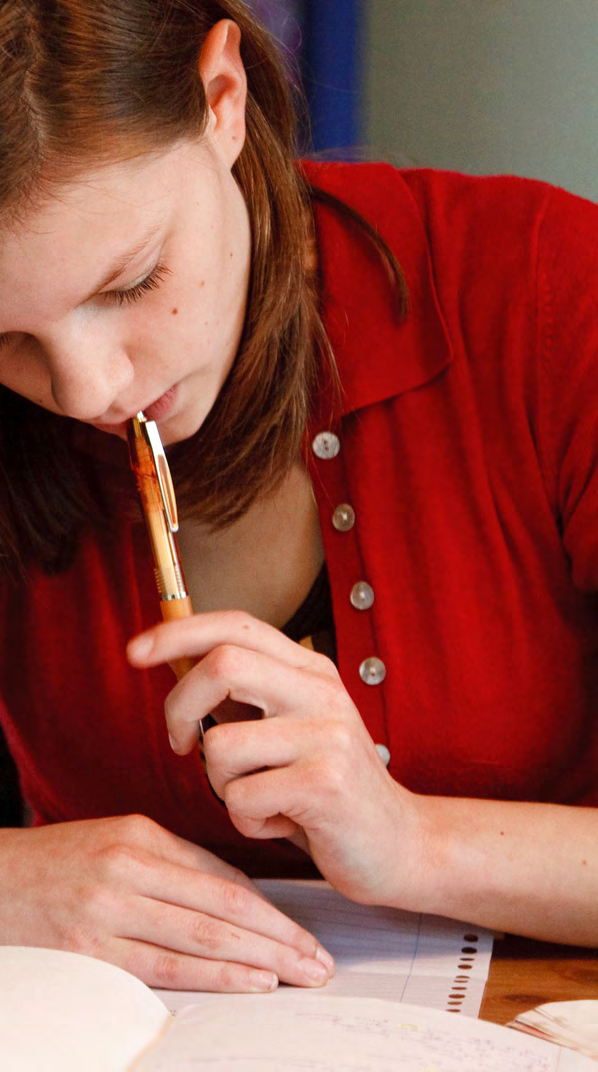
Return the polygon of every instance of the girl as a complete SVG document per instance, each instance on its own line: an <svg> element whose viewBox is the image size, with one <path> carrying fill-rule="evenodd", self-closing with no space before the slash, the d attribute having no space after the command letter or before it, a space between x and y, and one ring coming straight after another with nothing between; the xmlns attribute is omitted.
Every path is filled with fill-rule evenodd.
<svg viewBox="0 0 598 1072"><path fill-rule="evenodd" d="M542 183L361 166L294 164L294 121L286 79L271 42L238 0L6 0L0 10L0 353L4 583L0 677L4 727L32 816L32 828L1 831L0 941L77 949L118 963L151 984L190 989L271 990L279 981L322 986L334 968L328 953L259 897L246 874L321 874L349 897L369 903L444 914L541 938L590 944L598 940L596 649L598 641L597 424L593 399L597 378L598 210ZM126 421L141 409L157 423L169 451L182 517L180 548L196 616L158 627L150 556L127 459ZM197 752L198 724L211 712L215 719L204 740L208 781ZM186 655L199 660L176 686L168 664Z"/></svg>

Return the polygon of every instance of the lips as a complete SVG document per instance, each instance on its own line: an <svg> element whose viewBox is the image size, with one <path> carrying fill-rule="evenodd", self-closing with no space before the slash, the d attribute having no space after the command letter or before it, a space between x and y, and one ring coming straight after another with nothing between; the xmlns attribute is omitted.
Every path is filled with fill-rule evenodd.
<svg viewBox="0 0 598 1072"><path fill-rule="evenodd" d="M177 391L176 386L173 386L155 401L141 410L137 408L134 415L139 412L143 412L145 417L149 420L156 421L163 419L174 403ZM127 439L127 420L123 420L112 422L88 422L95 428L100 431L115 435L123 439Z"/></svg>
<svg viewBox="0 0 598 1072"><path fill-rule="evenodd" d="M156 422L164 418L173 405L176 395L176 386L173 386L154 402L143 410L145 415L148 419Z"/></svg>

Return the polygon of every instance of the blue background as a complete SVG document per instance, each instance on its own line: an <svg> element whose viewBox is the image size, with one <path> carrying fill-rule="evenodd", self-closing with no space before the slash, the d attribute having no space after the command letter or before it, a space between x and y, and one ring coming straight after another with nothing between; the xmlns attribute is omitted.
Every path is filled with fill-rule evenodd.
<svg viewBox="0 0 598 1072"><path fill-rule="evenodd" d="M316 151L331 150L348 150L361 144L363 140L361 105L362 0L246 0L247 4L276 37L291 60L297 60L310 109L311 137L306 133L304 148Z"/></svg>

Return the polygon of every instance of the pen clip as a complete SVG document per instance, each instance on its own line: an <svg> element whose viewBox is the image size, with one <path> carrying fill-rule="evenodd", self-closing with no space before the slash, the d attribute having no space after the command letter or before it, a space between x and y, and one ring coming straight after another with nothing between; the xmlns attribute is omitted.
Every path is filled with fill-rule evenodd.
<svg viewBox="0 0 598 1072"><path fill-rule="evenodd" d="M165 516L170 532L176 533L179 527L177 509L172 478L162 442L155 422L149 420L140 412L137 417L142 434L150 450L152 457L159 486Z"/></svg>

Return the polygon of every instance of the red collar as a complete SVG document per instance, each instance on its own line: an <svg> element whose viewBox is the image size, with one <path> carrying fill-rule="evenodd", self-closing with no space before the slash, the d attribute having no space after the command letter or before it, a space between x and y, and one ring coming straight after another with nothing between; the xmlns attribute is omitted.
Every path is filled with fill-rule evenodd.
<svg viewBox="0 0 598 1072"><path fill-rule="evenodd" d="M334 415L338 416L417 388L432 380L450 364L453 354L434 284L429 245L423 221L406 182L399 171L385 164L301 163L311 184L336 195L365 216L386 240L402 267L409 289L409 313L401 320L384 266L368 238L329 207L316 205L318 255L324 286L324 323L338 363L344 393Z"/></svg>
<svg viewBox="0 0 598 1072"><path fill-rule="evenodd" d="M365 216L379 231L396 255L404 273L409 291L409 313L401 319L384 266L367 237L328 207L316 206L318 256L323 287L324 323L339 367L343 392L333 411L335 417L420 387L440 374L452 361L453 353L436 294L426 230L415 202L401 173L388 165L301 162L310 183L336 195ZM126 444L86 426L77 425L74 434L75 446L118 468L129 468ZM323 399L321 412L330 415L330 401Z"/></svg>

